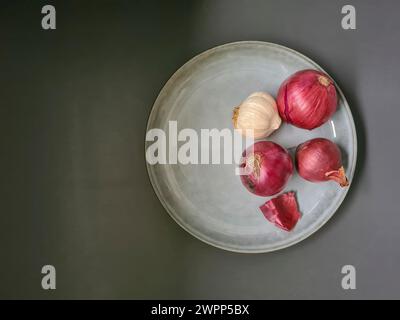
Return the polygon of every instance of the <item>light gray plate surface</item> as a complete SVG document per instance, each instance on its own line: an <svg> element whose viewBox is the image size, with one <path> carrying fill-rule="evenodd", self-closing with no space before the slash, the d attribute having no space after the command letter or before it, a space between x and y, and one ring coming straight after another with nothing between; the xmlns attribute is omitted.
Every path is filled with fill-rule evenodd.
<svg viewBox="0 0 400 320"><path fill-rule="evenodd" d="M296 191L298 202L302 217L293 231L289 232L278 229L264 218L259 208L267 199L251 194L242 186L240 179L235 173L235 164L207 165L158 164L154 165L147 164L148 173L156 194L167 211L176 222L195 237L217 247L228 250L247 253L266 252L281 249L299 242L320 228L334 214L346 195L348 188L343 189L333 182L314 184L301 179L296 172L283 192L292 190ZM168 124L172 119L177 121L178 129L191 128L196 130L232 128L231 119L232 109L254 91L266 91L276 97L277 91L283 80L296 71L309 68L322 70L318 65L298 52L276 44L252 41L226 44L209 50L195 57L179 69L170 79L159 94L149 117L147 129L159 128L168 133ZM291 148L311 138L324 137L336 142L342 149L343 163L351 184L355 168L357 151L356 131L350 109L342 92L338 88L339 98L338 110L329 122L312 131L304 130L285 124L268 139L276 142L287 148ZM153 142L146 141L146 150Z"/></svg>

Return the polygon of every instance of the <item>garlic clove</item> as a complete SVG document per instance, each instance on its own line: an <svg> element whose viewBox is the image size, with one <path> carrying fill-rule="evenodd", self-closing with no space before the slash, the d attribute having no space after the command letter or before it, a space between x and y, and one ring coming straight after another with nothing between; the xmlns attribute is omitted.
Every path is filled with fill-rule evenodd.
<svg viewBox="0 0 400 320"><path fill-rule="evenodd" d="M234 128L243 130L240 132L246 136L246 130L250 129L253 130L253 139L259 139L269 136L273 132L280 127L282 121L279 115L277 106L274 98L266 92L255 92L246 98L238 107L234 108L232 119Z"/></svg>

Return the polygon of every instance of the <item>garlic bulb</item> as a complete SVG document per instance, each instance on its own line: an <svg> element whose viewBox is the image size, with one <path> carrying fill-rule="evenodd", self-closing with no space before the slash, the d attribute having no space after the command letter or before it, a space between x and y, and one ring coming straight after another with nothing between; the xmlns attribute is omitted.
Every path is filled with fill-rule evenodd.
<svg viewBox="0 0 400 320"><path fill-rule="evenodd" d="M280 118L275 100L271 95L263 92L255 92L243 101L239 106L234 109L232 120L235 129L242 129L241 134L246 135L246 130L250 129L254 130L254 139L259 139L267 137L281 125L281 118Z"/></svg>

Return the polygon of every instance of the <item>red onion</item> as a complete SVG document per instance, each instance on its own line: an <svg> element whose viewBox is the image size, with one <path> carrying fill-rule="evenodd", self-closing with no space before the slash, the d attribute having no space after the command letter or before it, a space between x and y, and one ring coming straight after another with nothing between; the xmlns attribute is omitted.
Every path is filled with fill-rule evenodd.
<svg viewBox="0 0 400 320"><path fill-rule="evenodd" d="M247 174L241 175L241 180L244 186L251 192L260 196L270 196L282 191L289 179L293 173L293 162L287 150L274 142L266 141L259 141L244 151L243 156L241 160L240 167L244 169Z"/></svg>
<svg viewBox="0 0 400 320"><path fill-rule="evenodd" d="M309 181L313 182L317 182L333 180L340 184L340 186L344 187L349 185L342 163L340 150L336 144L327 139L321 138L317 138L305 142L298 146L296 152L296 167L300 176Z"/></svg>
<svg viewBox="0 0 400 320"><path fill-rule="evenodd" d="M298 210L298 207L294 192L288 192L266 202L264 205L260 206L260 209L263 213L266 219L273 223L278 227L286 231L290 231L294 228L301 216Z"/></svg>
<svg viewBox="0 0 400 320"><path fill-rule="evenodd" d="M310 130L320 126L330 118L336 110L337 104L337 96L335 86L329 76L322 72L314 70L302 70L292 75L283 82L278 91L277 104L280 115L283 120L298 127Z"/></svg>

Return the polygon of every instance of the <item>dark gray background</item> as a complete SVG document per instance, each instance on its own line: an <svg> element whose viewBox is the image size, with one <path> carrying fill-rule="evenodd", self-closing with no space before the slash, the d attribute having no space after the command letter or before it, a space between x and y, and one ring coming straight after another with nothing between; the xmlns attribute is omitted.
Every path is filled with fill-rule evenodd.
<svg viewBox="0 0 400 320"><path fill-rule="evenodd" d="M258 299L281 298L400 298L399 251L400 236L398 139L400 76L399 58L400 2L392 1L208 1L45 1L9 1L0 6L0 100L1 138L0 298L249 298ZM312 58L330 73L340 85L349 101L356 122L359 146L356 176L347 198L332 220L318 232L296 246L274 253L249 255L226 252L203 243L186 233L168 215L154 194L147 176L144 157L144 140L147 118L159 91L174 71L194 55L217 45L238 40L258 40L274 42L293 48ZM341 290L341 266L352 263L357 269L357 291ZM41 7L49 3L55 5L57 12L57 31L41 30ZM57 268L57 288L54 292L41 290L41 266L51 264ZM341 7L348 3L355 5L357 12L357 30L344 31L341 27Z"/></svg>

